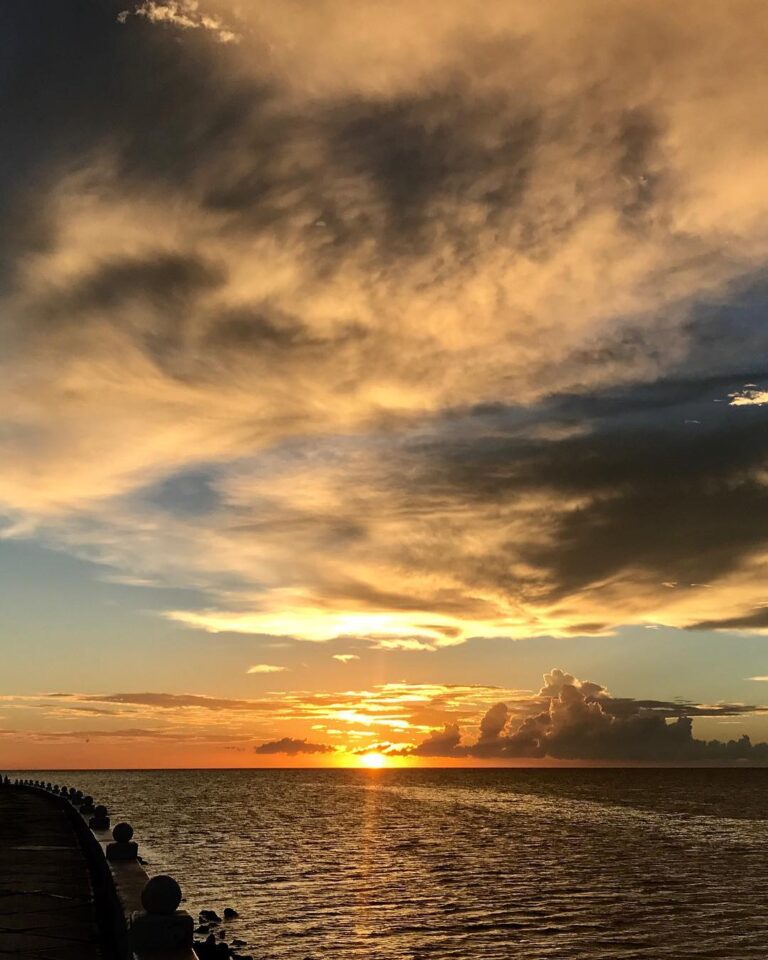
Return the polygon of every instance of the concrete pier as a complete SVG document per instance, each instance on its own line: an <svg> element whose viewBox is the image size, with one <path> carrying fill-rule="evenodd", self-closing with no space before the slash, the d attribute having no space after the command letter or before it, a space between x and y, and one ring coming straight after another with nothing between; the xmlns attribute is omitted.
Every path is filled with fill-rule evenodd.
<svg viewBox="0 0 768 960"><path fill-rule="evenodd" d="M33 780L15 780L0 777L0 956L39 960L194 960L192 918L180 906L182 892L173 877L161 875L150 878L144 870L130 824L120 823L111 828L108 809L74 788Z"/></svg>
<svg viewBox="0 0 768 960"><path fill-rule="evenodd" d="M93 886L88 863L72 823L64 810L30 791L0 787L0 955L51 960L107 960L112 954L103 937L97 920Z"/></svg>

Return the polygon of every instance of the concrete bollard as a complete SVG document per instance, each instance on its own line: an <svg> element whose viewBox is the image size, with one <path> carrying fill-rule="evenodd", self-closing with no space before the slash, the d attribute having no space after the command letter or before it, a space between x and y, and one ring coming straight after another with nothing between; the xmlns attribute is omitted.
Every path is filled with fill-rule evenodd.
<svg viewBox="0 0 768 960"><path fill-rule="evenodd" d="M110 820L107 807L103 805L97 805L94 810L94 814L90 819L88 825L91 830L108 830L110 826Z"/></svg>
<svg viewBox="0 0 768 960"><path fill-rule="evenodd" d="M178 909L182 898L181 890L177 882L171 876L159 875L150 879L144 887L141 896L143 910L134 912L131 917L130 931L131 943L135 952L155 952L191 949L193 940L193 920L189 914Z"/></svg>
<svg viewBox="0 0 768 960"><path fill-rule="evenodd" d="M113 841L106 846L106 857L108 861L117 861L136 860L138 853L138 846L137 842L132 840L133 834L133 829L131 825L122 821L116 825L112 831Z"/></svg>

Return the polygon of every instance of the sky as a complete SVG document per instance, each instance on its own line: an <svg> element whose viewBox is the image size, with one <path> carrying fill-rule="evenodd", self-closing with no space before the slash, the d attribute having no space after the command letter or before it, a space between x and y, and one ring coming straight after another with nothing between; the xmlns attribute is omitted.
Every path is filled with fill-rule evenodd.
<svg viewBox="0 0 768 960"><path fill-rule="evenodd" d="M768 758L768 385L768 113L768 8L759 0L558 0L421 0L6 0L0 7L0 114L5 144L0 163L0 767L98 767L650 762L765 762Z"/></svg>

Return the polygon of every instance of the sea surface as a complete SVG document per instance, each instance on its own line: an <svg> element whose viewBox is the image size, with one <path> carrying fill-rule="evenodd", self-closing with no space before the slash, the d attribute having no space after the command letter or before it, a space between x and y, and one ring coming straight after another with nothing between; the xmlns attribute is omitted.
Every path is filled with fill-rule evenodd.
<svg viewBox="0 0 768 960"><path fill-rule="evenodd" d="M242 916L224 925L229 937L240 937L258 960L492 960L496 958L583 960L726 958L768 958L768 771L751 769L489 770L36 772L27 775L82 789L108 805L113 819L132 822L150 873L169 872L182 883L189 912L233 906Z"/></svg>

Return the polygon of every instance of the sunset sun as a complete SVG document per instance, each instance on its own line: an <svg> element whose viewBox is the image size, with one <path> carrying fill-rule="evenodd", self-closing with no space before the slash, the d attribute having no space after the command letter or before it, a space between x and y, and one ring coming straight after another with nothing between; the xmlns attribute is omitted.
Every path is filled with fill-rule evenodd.
<svg viewBox="0 0 768 960"><path fill-rule="evenodd" d="M376 752L363 754L359 759L361 766L370 769L378 769L386 767L389 765L388 758L383 754Z"/></svg>

